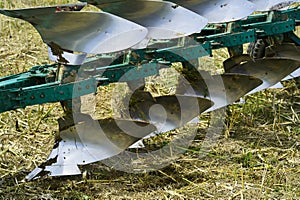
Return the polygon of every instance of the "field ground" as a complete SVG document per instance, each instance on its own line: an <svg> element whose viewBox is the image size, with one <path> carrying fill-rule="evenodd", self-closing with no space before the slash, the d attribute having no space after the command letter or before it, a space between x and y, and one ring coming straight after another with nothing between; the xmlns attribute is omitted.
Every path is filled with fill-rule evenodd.
<svg viewBox="0 0 300 200"><path fill-rule="evenodd" d="M201 147L203 139L207 130L204 123L199 126L197 136L189 149L174 162L163 169L148 173L134 174L118 171L99 163L94 164L83 167L86 172L84 176L56 178L45 178L30 182L22 182L27 173L47 158L52 146L57 130L57 120L63 113L58 104L48 104L2 113L0 117L0 199L300 199L300 128L299 124L300 102L299 82L294 80L284 83L285 89L267 90L247 97L244 104L233 105L226 109L226 120L220 138L214 142L206 156L199 158L203 153ZM33 66L48 63L46 47L31 26L24 22L0 16L0 76L19 73ZM21 0L13 1L8 0L0 2L0 6L5 8L28 7L35 5L51 5L69 2L64 0L48 1L35 1ZM114 86L99 88L99 95L107 99L98 105L103 108L109 106L110 94ZM155 142L163 142L165 135L148 141L150 145ZM104 110L98 115L104 117L110 114L110 109ZM222 59L219 53L214 60ZM207 115L202 118L211 117Z"/></svg>

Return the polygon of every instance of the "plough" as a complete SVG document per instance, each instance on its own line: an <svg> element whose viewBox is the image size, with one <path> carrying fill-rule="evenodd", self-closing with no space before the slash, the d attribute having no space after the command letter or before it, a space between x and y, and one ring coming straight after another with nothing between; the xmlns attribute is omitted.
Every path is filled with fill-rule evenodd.
<svg viewBox="0 0 300 200"><path fill-rule="evenodd" d="M0 113L32 105L56 102L60 102L66 114L59 119L59 135L47 160L28 175L25 179L30 180L46 175L59 176L80 174L79 165L84 165L113 157L149 135L164 133L181 127L198 117L202 113L213 111L231 104L243 97L271 87L283 80L287 80L298 76L300 64L299 48L300 40L294 32L299 25L300 13L299 1L269 0L190 0L186 1L172 0L168 1L152 0L84 0L80 3L45 7L10 10L1 9L0 13L7 16L22 19L32 24L37 30L48 47L49 57L55 63L41 66L35 66L26 72L0 78ZM96 88L117 82L127 83L132 92L126 110L129 118L112 118L95 120L89 115L81 112L81 96L98 93ZM145 78L159 75L161 69L174 67L174 63L181 63L182 67L176 70L181 74L175 93L171 95L155 96L145 90ZM213 56L213 50L227 47L230 58L224 61L224 74L214 75L200 69L199 57ZM102 9L97 12L81 11L88 3ZM246 55L243 47L250 43Z"/></svg>

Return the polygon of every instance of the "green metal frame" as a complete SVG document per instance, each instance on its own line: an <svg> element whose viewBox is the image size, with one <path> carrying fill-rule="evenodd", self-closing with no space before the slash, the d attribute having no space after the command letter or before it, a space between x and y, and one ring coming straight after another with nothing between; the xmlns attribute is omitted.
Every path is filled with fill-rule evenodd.
<svg viewBox="0 0 300 200"><path fill-rule="evenodd" d="M196 34L192 36L197 43L186 46L175 46L170 48L160 49L149 49L132 51L120 58L115 60L111 65L99 67L97 65L101 59L107 59L102 56L96 56L88 59L86 63L82 66L70 67L79 69L78 76L82 78L74 82L64 83L57 78L59 64L32 67L28 72L0 78L0 112L3 112L25 107L31 105L63 101L68 100L92 93L97 92L97 87L120 81L124 82L142 79L146 77L159 74L159 69L167 67L171 67L171 63L176 62L183 62L205 56L212 55L212 50L222 48L230 48L239 52L242 45L252 42L260 38L273 37L284 35L291 38L299 45L300 41L298 37L293 32L299 24L300 16L300 7L283 11L273 11L262 14L257 14L250 16L246 19L231 23L214 25L207 26L200 34ZM85 76L80 76L82 72Z"/></svg>

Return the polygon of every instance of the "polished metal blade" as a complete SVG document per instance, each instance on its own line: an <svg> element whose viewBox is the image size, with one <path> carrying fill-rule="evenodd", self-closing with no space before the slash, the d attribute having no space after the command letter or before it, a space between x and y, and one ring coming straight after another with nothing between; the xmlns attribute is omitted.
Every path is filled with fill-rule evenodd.
<svg viewBox="0 0 300 200"><path fill-rule="evenodd" d="M42 7L28 8L24 9L20 9L10 10L0 9L0 13L7 16L15 18L19 18L27 21L31 23L34 23L39 21L41 19L36 18L36 16L44 16L58 12L73 11L79 11L83 9L86 5L86 3L78 3L76 4L67 4L52 6Z"/></svg>
<svg viewBox="0 0 300 200"><path fill-rule="evenodd" d="M256 11L265 11L267 9L269 2L269 0L247 0L250 1L252 4L253 2L256 6Z"/></svg>
<svg viewBox="0 0 300 200"><path fill-rule="evenodd" d="M207 112L213 111L232 104L236 101L255 88L256 88L263 83L263 81L259 79L252 76L239 74L222 74L221 76L222 84L214 85L217 83L215 82L209 82L207 81L210 93L210 99L214 102L214 106L213 106L206 111ZM217 76L213 76L212 80L216 80Z"/></svg>
<svg viewBox="0 0 300 200"><path fill-rule="evenodd" d="M253 60L250 56L249 54L243 54L241 55L232 57L228 59L223 62L223 66L225 71L225 73L230 73L230 70L235 67L241 63L246 62L251 62Z"/></svg>
<svg viewBox="0 0 300 200"><path fill-rule="evenodd" d="M178 4L197 13L202 16L208 19L209 23L218 23L229 22L241 19L246 17L253 13L256 9L256 6L252 3L246 0L229 0L231 1L225 0L184 0L186 1L178 0L170 0L170 1Z"/></svg>
<svg viewBox="0 0 300 200"><path fill-rule="evenodd" d="M35 19L35 16L42 16L55 13L57 12L74 11L79 11L83 9L86 5L86 3L80 3L76 4L69 4L53 6L45 7L40 7L24 9L12 10L0 10L0 13L11 17L23 19L28 21L33 24L37 24L39 21L39 19ZM78 65L83 63L85 58L85 55L80 54L80 55L71 54L71 53L65 51L61 54L63 54L63 58L65 59L65 63L72 65ZM53 54L50 48L48 50L49 55L49 59L52 61L60 62L61 61L59 57L58 56Z"/></svg>
<svg viewBox="0 0 300 200"><path fill-rule="evenodd" d="M181 37L189 35L200 32L207 24L207 20L201 16L189 10L170 2L165 2L157 0L127 0L119 1L97 0L87 0L87 2L97 6L102 10L116 15L134 22L139 24L147 28L149 32L147 38L150 39L172 39Z"/></svg>
<svg viewBox="0 0 300 200"><path fill-rule="evenodd" d="M195 96L210 99L215 104L204 112L209 112L224 107L233 103L242 97L250 91L262 84L261 80L252 76L239 74L230 74L226 73L226 74L210 76L210 77L205 76L205 78L199 80L195 80L191 87L186 88L186 90L182 89L182 85L182 84L178 85L178 88L181 88L176 91L181 94L187 96ZM203 88L204 84L202 83L205 82L207 89Z"/></svg>
<svg viewBox="0 0 300 200"><path fill-rule="evenodd" d="M292 60L295 60L300 62L300 47L295 45L294 43L284 43L277 45L273 45L266 48L266 53L267 57L284 58ZM284 81L285 81L296 78L300 76L300 69L298 69L296 70L286 77L281 80Z"/></svg>
<svg viewBox="0 0 300 200"><path fill-rule="evenodd" d="M151 121L156 122L160 122L162 115L158 112L161 112L160 107L164 108L167 115L166 122L164 125L158 127L158 130L161 130L161 132L166 132L183 126L208 109L215 104L209 100L204 98L194 97L179 95L174 95L172 96L166 96L156 97L156 104L160 106L154 106L152 113L150 113Z"/></svg>
<svg viewBox="0 0 300 200"><path fill-rule="evenodd" d="M267 47L266 52L267 57L284 58L292 60L295 60L300 62L300 47L295 45L296 44L290 43L281 43L283 44L274 45Z"/></svg>
<svg viewBox="0 0 300 200"><path fill-rule="evenodd" d="M56 62L62 63L70 65L81 65L85 62L87 55L86 53L77 54L71 53L64 51L59 55L54 55L51 48L49 46L48 49L48 55L50 60Z"/></svg>
<svg viewBox="0 0 300 200"><path fill-rule="evenodd" d="M31 172L26 178L28 181L39 177L43 175L58 176L73 175L81 173L77 165L83 165L99 161L113 156L118 154L142 138L157 130L154 126L146 122L130 120L104 119L100 120L90 120L79 123L60 132L60 139L54 147L47 161L43 164Z"/></svg>
<svg viewBox="0 0 300 200"><path fill-rule="evenodd" d="M288 7L294 3L299 2L300 2L299 0L269 0L269 3L266 9L267 10L284 10L288 8L290 8Z"/></svg>
<svg viewBox="0 0 300 200"><path fill-rule="evenodd" d="M288 59L280 58L263 58L265 59L260 59L253 61L248 61L244 63L238 65L234 67L229 70L230 73L234 73L250 75L262 80L264 83L247 94L252 94L257 92L268 88L274 85L279 82L284 78L296 70L300 67L300 62L298 61ZM229 58L231 59L235 59L234 56L233 58Z"/></svg>
<svg viewBox="0 0 300 200"><path fill-rule="evenodd" d="M277 10L281 10L286 9L292 4L298 2L300 2L299 0L248 0L251 2L257 5L257 11L264 11Z"/></svg>
<svg viewBox="0 0 300 200"><path fill-rule="evenodd" d="M286 81L300 77L300 69L298 69L296 70L286 77L282 79L282 81Z"/></svg>
<svg viewBox="0 0 300 200"><path fill-rule="evenodd" d="M270 87L269 89L283 89L284 87L281 82L278 83Z"/></svg>
<svg viewBox="0 0 300 200"><path fill-rule="evenodd" d="M129 112L133 119L141 119L147 121L156 126L158 133L168 132L169 131L183 126L190 121L202 113L213 105L213 102L209 100L204 98L179 95L162 96L153 98L151 94L147 92L139 92L133 95L132 100L130 103Z"/></svg>
<svg viewBox="0 0 300 200"><path fill-rule="evenodd" d="M0 12L9 16L17 17L29 22L37 29L44 41L51 49L53 55L55 56L62 57L64 50L69 51L81 52L94 54L109 53L119 51L130 48L143 40L147 34L147 29L132 22L105 12L79 12L75 11L71 12L66 11L62 12L54 12L47 7L43 8L37 8L17 10L0 10Z"/></svg>

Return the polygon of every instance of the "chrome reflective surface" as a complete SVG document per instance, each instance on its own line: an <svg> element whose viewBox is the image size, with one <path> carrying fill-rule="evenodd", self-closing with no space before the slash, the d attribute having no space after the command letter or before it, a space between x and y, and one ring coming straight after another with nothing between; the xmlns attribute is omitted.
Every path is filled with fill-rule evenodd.
<svg viewBox="0 0 300 200"><path fill-rule="evenodd" d="M200 32L206 25L208 20L191 11L175 4L170 2L166 2L155 0L126 0L120 1L95 0L91 1L86 1L98 7L102 10L116 15L134 22L139 24L147 28L149 32L148 35L148 39L170 39L177 38L189 35Z"/></svg>
<svg viewBox="0 0 300 200"><path fill-rule="evenodd" d="M171 1L191 10L208 19L209 23L220 23L233 21L244 18L248 16L256 10L256 6L252 3L246 0L184 0L186 1L178 0L171 0Z"/></svg>
<svg viewBox="0 0 300 200"><path fill-rule="evenodd" d="M295 60L300 62L300 47L292 43L282 43L282 44L274 46L274 45L267 48L266 51L267 56L273 57L286 58L291 60ZM299 77L300 75L300 69L298 69L283 79L281 80L284 81Z"/></svg>
<svg viewBox="0 0 300 200"><path fill-rule="evenodd" d="M269 3L267 7L267 10L281 10L286 9L292 4L296 2L300 2L299 0L269 0Z"/></svg>
<svg viewBox="0 0 300 200"><path fill-rule="evenodd" d="M300 62L300 47L295 45L296 44L290 43L283 43L279 45L273 45L269 47L267 47L266 52L266 56L269 57L286 58L292 60L296 60Z"/></svg>
<svg viewBox="0 0 300 200"><path fill-rule="evenodd" d="M85 61L87 55L86 53L76 54L71 53L63 51L63 53L61 55L63 59L62 61L61 59L58 55L54 55L50 47L48 47L48 55L50 60L56 62L71 65L82 65Z"/></svg>
<svg viewBox="0 0 300 200"><path fill-rule="evenodd" d="M95 54L108 53L119 51L132 47L144 39L147 34L147 29L141 26L129 21L105 12L79 12L75 11L71 12L56 12L42 13L43 10L48 11L48 7L44 8L37 8L38 12L34 9L12 10L1 10L0 12L9 16L17 17L29 22L37 29L46 44L52 48L52 51L63 53L62 50L65 50ZM28 16L28 12L32 12L32 14Z"/></svg>
<svg viewBox="0 0 300 200"><path fill-rule="evenodd" d="M147 92L140 91L132 95L129 111L130 114L133 119L148 121L152 124L156 126L158 133L166 132L180 127L187 123L212 106L214 104L209 100L204 98L187 96L180 95L164 96L157 97L153 98L151 94Z"/></svg>
<svg viewBox="0 0 300 200"><path fill-rule="evenodd" d="M252 76L239 74L230 74L226 73L228 74L216 75L208 77L207 76L202 80L196 80L192 85L194 86L187 89L182 88L183 84L181 84L177 87L181 87L177 92L186 96L195 96L209 99L215 104L204 112L209 112L224 107L233 103L239 99L250 91L262 84L261 80ZM203 89L203 84L201 83L205 81L207 89Z"/></svg>
<svg viewBox="0 0 300 200"><path fill-rule="evenodd" d="M262 84L263 81L259 79L252 76L239 74L222 74L221 77L222 83L220 84L216 84L216 83L212 81L217 79L214 77L209 81L205 81L208 85L210 93L210 99L214 102L214 106L213 106L206 111L207 112L213 111L232 104L236 101L255 88Z"/></svg>
<svg viewBox="0 0 300 200"><path fill-rule="evenodd" d="M15 18L19 18L27 21L34 24L39 22L41 17L39 16L46 16L57 12L74 11L79 11L83 9L86 5L86 3L79 3L75 4L66 4L54 6L40 7L30 8L20 9L10 10L0 9L0 13L7 16Z"/></svg>
<svg viewBox="0 0 300 200"><path fill-rule="evenodd" d="M247 0L255 4L256 6L256 11L263 11L267 9L269 2L269 0Z"/></svg>
<svg viewBox="0 0 300 200"><path fill-rule="evenodd" d="M281 80L284 81L290 80L295 78L300 77L300 69L298 69L296 70L289 75L283 79Z"/></svg>
<svg viewBox="0 0 300 200"><path fill-rule="evenodd" d="M246 74L261 79L264 83L247 94L252 94L270 87L281 81L284 78L293 72L300 67L300 62L293 60L286 59L282 58L263 58L265 59L260 59L253 61L248 61L234 67L229 70L231 74L232 73Z"/></svg>
<svg viewBox="0 0 300 200"><path fill-rule="evenodd" d="M118 154L142 138L157 130L154 126L146 122L128 120L106 119L101 120L90 120L79 123L67 129L60 132L60 139L56 144L46 162L31 172L26 178L28 181L39 177L41 173L45 173L51 176L59 176L80 174L81 173L77 165L83 165L102 160Z"/></svg>

